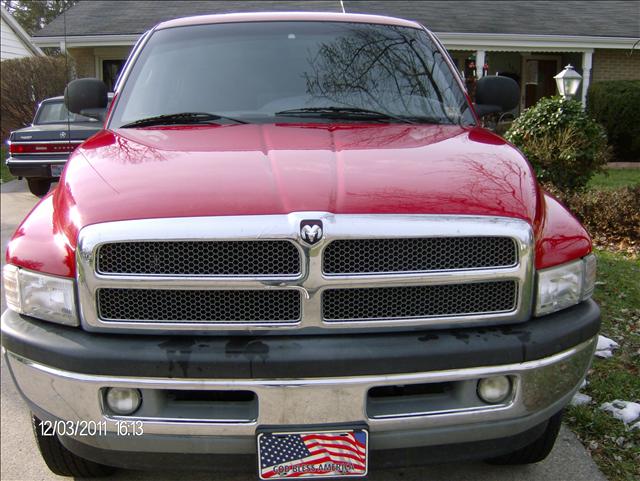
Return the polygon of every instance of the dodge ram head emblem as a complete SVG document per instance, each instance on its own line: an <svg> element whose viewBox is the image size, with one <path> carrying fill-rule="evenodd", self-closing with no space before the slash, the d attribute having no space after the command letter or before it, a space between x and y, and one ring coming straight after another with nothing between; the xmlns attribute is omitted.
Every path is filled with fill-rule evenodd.
<svg viewBox="0 0 640 481"><path fill-rule="evenodd" d="M322 221L318 220L307 220L301 222L300 227L300 236L302 240L311 245L316 243L321 240L323 236Z"/></svg>
<svg viewBox="0 0 640 481"><path fill-rule="evenodd" d="M63 131L59 133L60 137L60 138L65 139L67 135L67 133Z"/></svg>

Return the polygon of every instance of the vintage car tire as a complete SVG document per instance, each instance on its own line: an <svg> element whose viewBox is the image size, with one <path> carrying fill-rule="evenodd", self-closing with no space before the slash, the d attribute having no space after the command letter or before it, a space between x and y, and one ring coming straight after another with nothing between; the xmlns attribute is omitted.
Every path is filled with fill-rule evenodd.
<svg viewBox="0 0 640 481"><path fill-rule="evenodd" d="M545 459L552 450L558 435L563 414L562 410L548 420L546 429L541 436L528 445L510 453L486 460L487 463L498 465L519 465L536 463Z"/></svg>
<svg viewBox="0 0 640 481"><path fill-rule="evenodd" d="M63 446L56 435L43 435L42 421L34 415L32 415L32 424L37 444L43 459L50 470L57 475L62 476L70 476L84 478L99 477L108 476L114 472L115 468L96 463L92 461L82 458L76 455Z"/></svg>
<svg viewBox="0 0 640 481"><path fill-rule="evenodd" d="M47 194L50 188L52 182L51 179L41 178L28 178L27 181L30 192L35 196L42 197Z"/></svg>

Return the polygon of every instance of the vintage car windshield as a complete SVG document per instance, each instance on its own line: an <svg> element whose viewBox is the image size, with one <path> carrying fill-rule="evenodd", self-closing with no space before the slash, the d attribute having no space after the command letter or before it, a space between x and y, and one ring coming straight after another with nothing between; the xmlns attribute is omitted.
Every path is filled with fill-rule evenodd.
<svg viewBox="0 0 640 481"><path fill-rule="evenodd" d="M445 59L425 32L417 28L361 23L288 21L284 22L251 22L178 27L160 30L152 34L126 78L110 121L110 128L117 128L143 119L180 113L208 113L248 122L289 122L332 121L343 118L364 119L369 110L389 116L377 121L412 121L418 123L470 124L474 122L467 100Z"/></svg>
<svg viewBox="0 0 640 481"><path fill-rule="evenodd" d="M69 112L66 108L62 100L56 101L43 102L40 107L34 120L34 125L44 124L65 123L68 121L72 123L83 122L99 122L95 119Z"/></svg>

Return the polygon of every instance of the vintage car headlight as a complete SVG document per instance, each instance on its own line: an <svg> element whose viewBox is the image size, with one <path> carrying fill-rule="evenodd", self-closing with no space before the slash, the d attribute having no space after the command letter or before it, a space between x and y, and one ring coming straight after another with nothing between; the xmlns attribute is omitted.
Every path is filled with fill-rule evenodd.
<svg viewBox="0 0 640 481"><path fill-rule="evenodd" d="M537 294L535 312L535 316L542 316L574 305L591 297L595 286L596 270L596 257L591 254L582 259L551 268L538 271L537 276Z"/></svg>
<svg viewBox="0 0 640 481"><path fill-rule="evenodd" d="M79 325L78 318L76 312L74 280L35 272L9 265L5 265L3 272L4 288L8 307L16 312L36 318L61 324L75 326Z"/></svg>

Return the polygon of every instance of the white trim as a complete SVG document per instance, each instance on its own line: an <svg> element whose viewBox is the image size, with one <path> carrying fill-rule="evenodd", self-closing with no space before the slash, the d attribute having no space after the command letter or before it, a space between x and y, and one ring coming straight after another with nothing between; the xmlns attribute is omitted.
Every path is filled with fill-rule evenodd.
<svg viewBox="0 0 640 481"><path fill-rule="evenodd" d="M573 36L551 35L510 34L467 33L447 32L435 32L447 49L452 50L458 50L513 51L543 51L582 52L596 49L631 49L638 39L629 37ZM67 36L67 44L69 48L78 47L104 46L106 45L123 46L133 45L142 34ZM33 43L39 46L48 47L57 47L63 36L53 36L51 37L32 37Z"/></svg>
<svg viewBox="0 0 640 481"><path fill-rule="evenodd" d="M5 8L0 6L0 16L7 24L18 38L19 40L23 42L25 47L31 51L35 56L44 56L44 52L34 43L29 35L8 11L5 10Z"/></svg>
<svg viewBox="0 0 640 481"><path fill-rule="evenodd" d="M586 108L587 100L587 94L590 82L591 73L592 65L592 61L593 51L583 52L582 65L583 74L582 91L582 104L584 108Z"/></svg>
<svg viewBox="0 0 640 481"><path fill-rule="evenodd" d="M479 79L483 77L484 66L486 57L486 52L483 50L477 50L476 53L476 58L475 62L476 68L476 78Z"/></svg>
<svg viewBox="0 0 640 481"><path fill-rule="evenodd" d="M449 50L462 50L511 51L543 51L582 52L597 49L632 49L634 44L639 39L630 37L569 36L551 35L505 34L467 33L437 32L435 33Z"/></svg>
<svg viewBox="0 0 640 481"><path fill-rule="evenodd" d="M66 43L68 48L88 47L111 46L133 46L142 33L141 34L113 35L78 36L66 36ZM43 47L55 47L59 46L60 41L64 40L64 36L56 36L52 37L32 37L33 42L37 45Z"/></svg>

